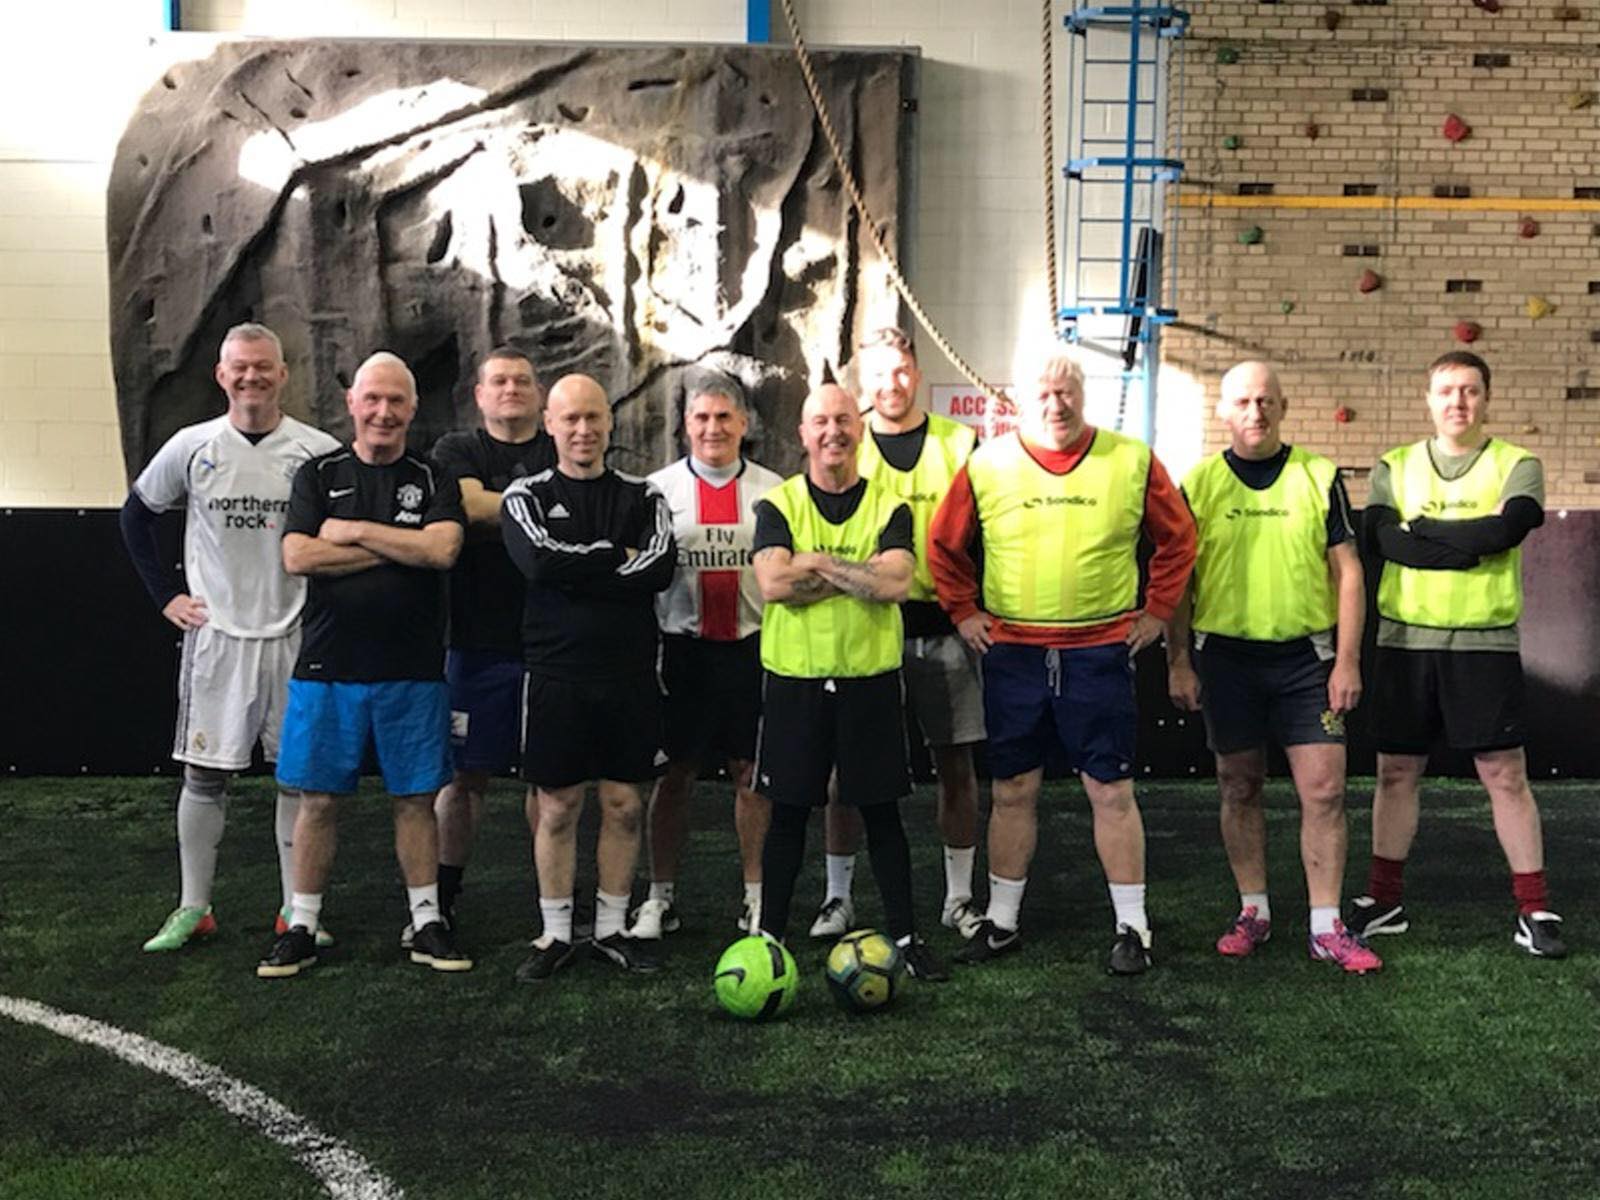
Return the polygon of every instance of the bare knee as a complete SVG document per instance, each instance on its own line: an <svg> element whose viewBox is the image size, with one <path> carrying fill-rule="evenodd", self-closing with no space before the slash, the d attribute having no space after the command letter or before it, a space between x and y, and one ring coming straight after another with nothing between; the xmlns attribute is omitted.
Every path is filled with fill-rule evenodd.
<svg viewBox="0 0 1600 1200"><path fill-rule="evenodd" d="M327 793L306 791L301 793L300 812L300 819L312 822L325 822L333 820L336 810L336 801L334 795Z"/></svg>
<svg viewBox="0 0 1600 1200"><path fill-rule="evenodd" d="M1253 766L1226 762L1219 758L1217 766L1217 781L1221 800L1225 805L1259 807L1262 803L1264 775Z"/></svg>
<svg viewBox="0 0 1600 1200"><path fill-rule="evenodd" d="M601 784L599 791L602 819L605 823L629 831L636 829L640 822L642 806L637 788L608 781Z"/></svg>
<svg viewBox="0 0 1600 1200"><path fill-rule="evenodd" d="M583 797L583 790L578 788L555 791L539 790L537 794L539 829L552 835L559 836L568 833L576 824Z"/></svg>
<svg viewBox="0 0 1600 1200"><path fill-rule="evenodd" d="M1379 788L1385 790L1414 790L1418 785L1426 760L1411 755L1395 756L1379 754L1377 765L1377 783Z"/></svg>
<svg viewBox="0 0 1600 1200"><path fill-rule="evenodd" d="M1123 815L1137 810L1132 780L1101 781L1085 775L1083 781L1086 793L1093 809L1098 813L1109 815Z"/></svg>

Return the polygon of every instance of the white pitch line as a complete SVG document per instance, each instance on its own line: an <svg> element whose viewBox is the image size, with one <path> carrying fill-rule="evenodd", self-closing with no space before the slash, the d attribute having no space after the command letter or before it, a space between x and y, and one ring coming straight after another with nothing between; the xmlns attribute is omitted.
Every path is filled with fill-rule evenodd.
<svg viewBox="0 0 1600 1200"><path fill-rule="evenodd" d="M114 1026L81 1015L63 1012L34 1001L0 995L0 1015L47 1030L78 1043L98 1047L129 1063L166 1076L195 1091L274 1142L284 1146L335 1200L402 1200L403 1191L349 1146L329 1135L255 1087L190 1054Z"/></svg>

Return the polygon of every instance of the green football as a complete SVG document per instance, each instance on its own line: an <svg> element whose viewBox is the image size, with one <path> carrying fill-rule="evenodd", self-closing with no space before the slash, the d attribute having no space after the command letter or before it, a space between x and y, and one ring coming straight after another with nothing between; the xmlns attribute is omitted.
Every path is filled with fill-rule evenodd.
<svg viewBox="0 0 1600 1200"><path fill-rule="evenodd" d="M723 953L717 964L713 982L716 997L725 1010L742 1019L761 1021L772 1019L787 1011L792 1005L799 982L794 960L788 949L778 942L762 936L748 936L735 941Z"/></svg>

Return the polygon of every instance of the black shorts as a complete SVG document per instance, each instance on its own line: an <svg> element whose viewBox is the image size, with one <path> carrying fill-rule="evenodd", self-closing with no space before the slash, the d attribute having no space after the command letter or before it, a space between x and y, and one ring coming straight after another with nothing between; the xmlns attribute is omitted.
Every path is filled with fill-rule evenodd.
<svg viewBox="0 0 1600 1200"><path fill-rule="evenodd" d="M1523 673L1520 655L1515 652L1406 650L1379 646L1374 660L1369 711L1377 750L1394 754L1427 755L1441 735L1449 748L1471 752L1484 752L1521 747L1525 742Z"/></svg>
<svg viewBox="0 0 1600 1200"><path fill-rule="evenodd" d="M763 674L763 707L755 770L757 790L775 802L814 807L826 804L828 776L837 768L839 801L856 807L900 800L911 791L903 711L903 688L899 670L865 678L803 679Z"/></svg>
<svg viewBox="0 0 1600 1200"><path fill-rule="evenodd" d="M555 789L603 779L621 782L642 782L655 777L666 758L661 748L659 695L651 678L568 681L530 673L526 681L523 779L537 787Z"/></svg>
<svg viewBox="0 0 1600 1200"><path fill-rule="evenodd" d="M1202 705L1209 749L1221 755L1265 747L1269 741L1281 747L1319 743L1344 744L1345 718L1329 708L1328 683L1333 663L1319 658L1309 638L1283 647L1270 644L1243 647L1233 640L1211 636L1195 654L1196 669L1202 684Z"/></svg>
<svg viewBox="0 0 1600 1200"><path fill-rule="evenodd" d="M722 642L681 635L662 636L659 674L662 694L665 751L671 761L711 769L732 760L750 761L754 757L761 710L761 666L758 634L737 641Z"/></svg>

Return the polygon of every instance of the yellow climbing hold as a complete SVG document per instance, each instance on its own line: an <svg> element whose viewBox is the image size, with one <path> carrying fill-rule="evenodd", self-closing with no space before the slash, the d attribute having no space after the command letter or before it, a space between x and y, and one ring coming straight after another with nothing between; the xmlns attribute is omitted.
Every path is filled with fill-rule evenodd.
<svg viewBox="0 0 1600 1200"><path fill-rule="evenodd" d="M1527 298L1525 305L1525 312L1531 320L1539 320L1555 311L1555 307L1544 296L1532 295Z"/></svg>

